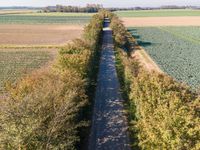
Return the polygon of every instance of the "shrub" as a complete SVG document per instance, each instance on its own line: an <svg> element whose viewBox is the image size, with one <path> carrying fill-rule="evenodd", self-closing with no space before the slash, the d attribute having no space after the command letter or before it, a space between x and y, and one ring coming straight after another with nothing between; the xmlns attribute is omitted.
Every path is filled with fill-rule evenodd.
<svg viewBox="0 0 200 150"><path fill-rule="evenodd" d="M0 144L0 149L23 149L29 150L36 149L40 150L47 149L80 149L85 140L88 128L88 122L89 120L88 111L90 111L91 96L94 91L94 83L90 83L95 81L97 71L98 59L98 49L100 45L103 19L101 14L98 14L93 17L88 26L86 26L84 33L85 40L79 39L75 40L59 51L56 64L51 68L49 70L36 72L20 80L14 84L7 84L7 95L4 100L0 100Z"/></svg>
<svg viewBox="0 0 200 150"><path fill-rule="evenodd" d="M113 35L115 43L116 46L126 49L127 51L128 52L133 49L134 45L135 47L136 42L134 38L132 38L132 35L128 32L127 31L127 30L123 24L123 22L115 15L114 15L109 19L111 19L111 23L110 25L113 31Z"/></svg>
<svg viewBox="0 0 200 150"><path fill-rule="evenodd" d="M33 76L27 77L14 87L9 89L10 93L10 97L6 99L6 101L2 102L4 107L1 108L1 114L0 118L1 124L1 133L0 131L1 138L0 142L3 149L70 149L75 149L76 143L80 140L77 135L77 130L80 126L85 125L86 122L82 122L78 118L80 112L81 114L81 108L88 104L87 97L84 92L84 87L85 83L80 77L77 73L73 73L66 71L59 75L51 72L46 73L42 72Z"/></svg>
<svg viewBox="0 0 200 150"><path fill-rule="evenodd" d="M130 88L129 94L130 105L129 103L131 109L135 108L136 111L130 110L131 116L137 116L131 119L132 124L131 129L133 130L137 130L137 134L139 141L139 146L143 149L153 149L157 150L164 149L180 150L185 149L198 150L200 147L200 126L199 124L200 120L199 115L200 117L200 99L198 95L190 90L190 88L183 84L179 83L170 77L164 74L160 74L155 72L150 73L142 69L142 67L138 65L137 61L132 59L128 58L128 55L121 51L120 54L121 60L124 67L124 80L129 83L126 88L126 89Z"/></svg>
<svg viewBox="0 0 200 150"><path fill-rule="evenodd" d="M154 72L149 72L143 69L139 62L129 56L136 42L126 30L121 21L115 16L111 20L111 26L113 30L113 34L115 41L116 52L119 63L117 67L121 82L121 87L127 97L130 110L129 116L130 120L130 125L131 134L137 134L139 148L146 150L166 150L189 150L187 149L196 150L200 150L200 99L199 95L191 90L188 86L176 81L167 75ZM138 143L132 143L133 147ZM135 137L135 135L130 136Z"/></svg>

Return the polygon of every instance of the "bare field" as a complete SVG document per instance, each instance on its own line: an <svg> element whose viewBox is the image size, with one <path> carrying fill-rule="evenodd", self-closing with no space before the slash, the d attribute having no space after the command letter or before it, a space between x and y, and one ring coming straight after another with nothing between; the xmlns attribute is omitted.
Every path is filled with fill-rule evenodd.
<svg viewBox="0 0 200 150"><path fill-rule="evenodd" d="M24 14L29 13L33 13L37 10L24 10L26 9L18 10L6 9L4 10L0 10L0 15L11 14Z"/></svg>
<svg viewBox="0 0 200 150"><path fill-rule="evenodd" d="M27 25L23 25L19 24L21 25L0 25L0 46L5 45L51 45L64 44L73 39L78 38L81 36L83 30L83 26L73 25Z"/></svg>
<svg viewBox="0 0 200 150"><path fill-rule="evenodd" d="M123 17L121 18L124 23L124 25L128 27L147 26L200 26L200 17L198 16L191 16L187 17Z"/></svg>

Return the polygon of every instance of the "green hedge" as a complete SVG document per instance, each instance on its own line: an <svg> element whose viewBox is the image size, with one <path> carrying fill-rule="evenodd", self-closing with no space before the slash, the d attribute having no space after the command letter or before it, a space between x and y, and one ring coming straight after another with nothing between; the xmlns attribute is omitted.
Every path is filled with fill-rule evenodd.
<svg viewBox="0 0 200 150"><path fill-rule="evenodd" d="M126 30L121 21L115 16L111 18L111 26L113 30L113 35L115 40L115 44L117 57L117 68L121 83L121 87L128 101L129 109L130 133L135 135L130 135L136 140L131 144L135 149L138 144L141 149L148 150L200 150L200 98L198 94L193 92L189 87L178 82L165 74L161 74L154 72L149 72L143 69L139 62L133 58L130 57L130 53L134 50L135 41Z"/></svg>
<svg viewBox="0 0 200 150"><path fill-rule="evenodd" d="M130 109L134 108L135 110L130 110L132 116L137 116L131 119L131 128L133 131L137 130L137 134L139 141L139 145L142 149L147 150L155 149L156 150L165 149L178 150L187 149L196 150L200 149L200 116L200 100L199 96L191 91L188 87L177 82L170 77L164 74L160 74L153 72L150 73L142 69L138 64L136 60L131 59L126 56L128 55L121 51L120 57L124 66L124 77L125 81L130 83L130 93L129 91Z"/></svg>
<svg viewBox="0 0 200 150"><path fill-rule="evenodd" d="M54 150L63 149L80 149L85 140L88 128L89 122L88 112L91 106L91 95L88 94L92 85L90 81L95 82L95 72L93 72L92 68L96 68L98 64L94 61L97 59L98 49L101 40L101 36L103 21L102 14L98 14L93 17L88 26L85 27L83 40L79 39L75 40L59 51L59 53L56 64L54 64L52 68L42 71L38 71L22 79L14 84L7 84L7 96L0 100L0 149L23 149L29 150L36 149L40 150L47 149L56 149Z"/></svg>

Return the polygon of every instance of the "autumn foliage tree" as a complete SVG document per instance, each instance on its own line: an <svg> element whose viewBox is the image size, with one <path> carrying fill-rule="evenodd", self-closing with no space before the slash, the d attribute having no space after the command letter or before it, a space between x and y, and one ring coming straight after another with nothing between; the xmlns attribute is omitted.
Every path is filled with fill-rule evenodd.
<svg viewBox="0 0 200 150"><path fill-rule="evenodd" d="M138 143L132 143L132 145L138 144L141 149L148 150L200 150L200 96L189 87L176 81L172 78L165 74L161 74L156 72L149 72L142 67L139 61L131 57L130 53L134 52L134 46L137 45L135 40L126 29L117 16L113 15L111 18L111 27L113 30L113 34L115 41L116 52L118 60L117 68L119 77L121 78L122 91L124 91L128 102L129 108L130 130L133 135L130 135L138 140ZM136 142L137 140L132 141Z"/></svg>
<svg viewBox="0 0 200 150"><path fill-rule="evenodd" d="M95 81L96 72L94 71L98 64L96 63L98 58L97 55L100 42L103 22L102 14L96 14L91 20L89 24L85 27L84 34L84 38L75 40L71 43L61 49L58 54L56 63L51 68L44 70L35 72L21 79L17 82L12 84L7 84L7 90L6 97L0 100L0 149L12 149L31 150L35 149L39 150L50 149L58 149L62 150L67 149L80 149L80 144L84 143L84 138L87 137L88 131L89 121L88 112L91 106L91 93L90 89L95 84L90 81L96 82Z"/></svg>

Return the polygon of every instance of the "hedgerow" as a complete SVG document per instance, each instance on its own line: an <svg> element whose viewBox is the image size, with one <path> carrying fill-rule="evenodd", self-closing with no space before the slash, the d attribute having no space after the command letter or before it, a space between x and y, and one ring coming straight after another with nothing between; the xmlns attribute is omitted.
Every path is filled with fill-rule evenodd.
<svg viewBox="0 0 200 150"><path fill-rule="evenodd" d="M92 19L88 26L85 27L84 35L84 39L77 39L60 50L56 63L52 68L42 71L38 71L28 76L13 84L7 84L6 88L7 90L6 96L0 102L0 149L23 149L29 150L36 149L40 150L47 149L81 149L82 144L84 143L88 133L88 125L91 99L92 86L94 88L96 73L98 63L98 49L101 39L101 35L103 23L103 19L101 14L97 14Z"/></svg>
<svg viewBox="0 0 200 150"><path fill-rule="evenodd" d="M120 57L124 66L124 75L125 81L130 83L129 85L130 91L128 94L130 102L131 109L135 108L135 111L131 110L129 111L136 114L131 114L131 116L135 116L137 118L132 118L132 130L137 130L137 134L139 141L139 146L143 149L158 149L156 150L165 149L180 150L185 149L198 150L200 147L200 124L199 126L200 118L199 119L200 113L200 100L199 96L191 91L188 87L177 82L169 76L163 74L159 74L154 72L150 73L144 70L138 65L137 61L129 58L127 56L124 52L120 51Z"/></svg>
<svg viewBox="0 0 200 150"><path fill-rule="evenodd" d="M120 21L115 17L110 19L113 30L113 34L115 41L116 52L118 60L117 61L117 66L118 74L120 77L122 91L125 93L125 97L128 101L129 111L130 133L134 140L131 145L136 149L137 145L142 149L147 150L185 150L191 149L192 150L200 150L200 98L198 94L193 92L189 87L176 81L172 78L165 74L161 74L156 72L147 72L140 64L140 63L129 55L132 51L132 49L136 43L134 39L131 40L127 32ZM132 42L132 47L127 47L126 44Z"/></svg>

